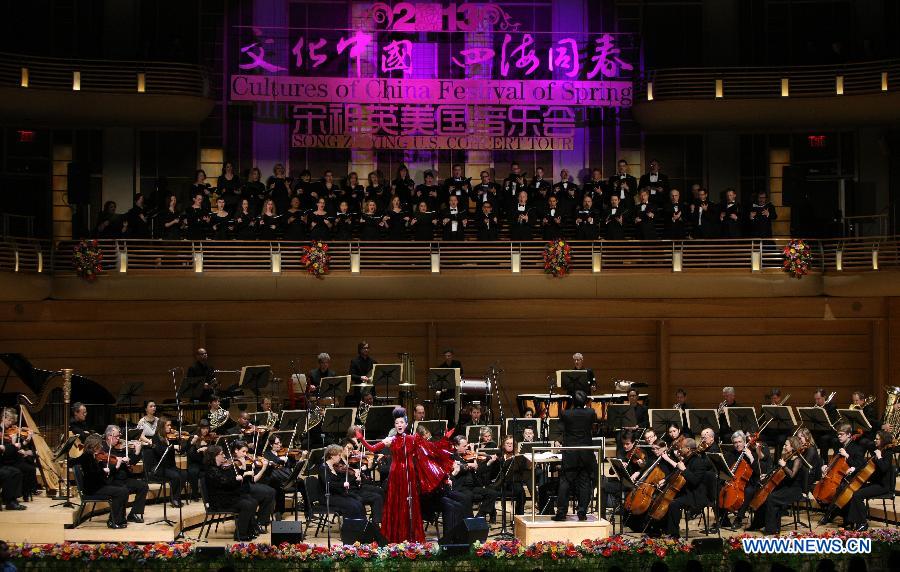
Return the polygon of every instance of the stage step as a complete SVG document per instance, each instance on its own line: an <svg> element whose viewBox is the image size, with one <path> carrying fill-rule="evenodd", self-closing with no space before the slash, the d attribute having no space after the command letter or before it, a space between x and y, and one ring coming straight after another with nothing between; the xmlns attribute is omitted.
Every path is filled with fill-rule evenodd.
<svg viewBox="0 0 900 572"><path fill-rule="evenodd" d="M559 522L551 520L551 515L536 515L533 521L531 515L516 515L515 520L515 537L527 545L540 541L569 541L577 544L586 539L608 538L612 531L612 526L606 519L599 519L596 514L587 514L587 520L580 522L574 514L568 516L567 521Z"/></svg>

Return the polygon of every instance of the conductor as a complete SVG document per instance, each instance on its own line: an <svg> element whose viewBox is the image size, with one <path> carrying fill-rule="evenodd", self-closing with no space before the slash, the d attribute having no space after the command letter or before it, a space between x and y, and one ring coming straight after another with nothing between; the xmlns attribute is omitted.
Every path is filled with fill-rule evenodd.
<svg viewBox="0 0 900 572"><path fill-rule="evenodd" d="M592 476L596 471L596 462L595 453L589 450L581 450L567 451L562 452L562 469L559 483L557 509L556 513L551 519L555 521L566 521L569 496L569 489L574 486L577 494L577 514L580 521L585 521L592 490ZM587 396L583 390L575 391L573 402L574 408L562 412L561 419L563 430L563 446L568 447L592 445L592 424L599 422L594 408L586 409Z"/></svg>

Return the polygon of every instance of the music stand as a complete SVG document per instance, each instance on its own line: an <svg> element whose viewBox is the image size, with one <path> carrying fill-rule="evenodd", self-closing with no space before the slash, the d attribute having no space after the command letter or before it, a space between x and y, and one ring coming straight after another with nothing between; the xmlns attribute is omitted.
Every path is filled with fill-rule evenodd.
<svg viewBox="0 0 900 572"><path fill-rule="evenodd" d="M256 426L260 426L260 421L266 422L268 418L268 412L255 412L251 413L248 413L251 424Z"/></svg>
<svg viewBox="0 0 900 572"><path fill-rule="evenodd" d="M322 423L322 431L327 434L344 436L353 424L356 416L356 408L352 407L332 407L325 410L324 419Z"/></svg>
<svg viewBox="0 0 900 572"><path fill-rule="evenodd" d="M628 471L624 461L617 458L611 458L610 463L615 473L618 477L622 485L623 490L629 490L634 489L636 485Z"/></svg>
<svg viewBox="0 0 900 572"><path fill-rule="evenodd" d="M136 399L142 392L144 383L140 382L135 382L131 383L127 383L121 387L120 391L115 403L118 406L126 406L129 408L126 410L130 412Z"/></svg>
<svg viewBox="0 0 900 572"><path fill-rule="evenodd" d="M797 411L801 419L801 424L806 426L809 431L814 432L825 432L834 431L834 427L831 423L825 410L819 407L798 407Z"/></svg>
<svg viewBox="0 0 900 572"><path fill-rule="evenodd" d="M305 425L309 412L304 409L302 410L283 410L280 417L281 418L280 423L281 430L285 430L289 427L295 430L300 427L302 427L301 433L305 432Z"/></svg>
<svg viewBox="0 0 900 572"><path fill-rule="evenodd" d="M751 407L726 407L725 412L726 418L729 426L733 432L740 430L749 435L759 431L759 426L755 412L755 408Z"/></svg>
<svg viewBox="0 0 900 572"><path fill-rule="evenodd" d="M325 377L321 378L319 388L319 398L329 398L333 399L333 404L338 405L343 404L346 397L350 390L350 386L351 376L343 376Z"/></svg>
<svg viewBox="0 0 900 572"><path fill-rule="evenodd" d="M688 418L688 427L693 434L698 435L704 428L711 428L718 436L720 429L718 419L717 411L713 409L692 409L687 410Z"/></svg>
<svg viewBox="0 0 900 572"><path fill-rule="evenodd" d="M395 419L393 415L394 410L399 406L395 405L381 405L379 406L370 406L366 415L366 419L363 425L365 429L365 434L367 439L381 439L387 436L394 427L394 423Z"/></svg>
<svg viewBox="0 0 900 572"><path fill-rule="evenodd" d="M844 420L850 423L854 432L859 428L861 428L866 432L871 431L872 426L861 409L839 409L838 412Z"/></svg>
<svg viewBox="0 0 900 572"><path fill-rule="evenodd" d="M413 432L416 432L419 426L425 427L432 435L432 441L437 441L442 439L447 430L448 420L425 420L421 421L414 421Z"/></svg>
<svg viewBox="0 0 900 572"><path fill-rule="evenodd" d="M193 377L187 377L183 378L178 394L183 397L192 402L199 402L203 394L204 390L203 386L206 382L205 378L201 376L195 376Z"/></svg>
<svg viewBox="0 0 900 572"><path fill-rule="evenodd" d="M792 408L790 406L772 405L761 405L762 414L768 415L770 420L767 430L787 432L793 431L797 424Z"/></svg>
<svg viewBox="0 0 900 572"><path fill-rule="evenodd" d="M569 395L573 395L578 390L584 391L587 395L591 393L590 381L587 370L557 370L556 375L557 387L565 390Z"/></svg>
<svg viewBox="0 0 900 572"><path fill-rule="evenodd" d="M618 431L624 427L632 427L637 425L636 415L633 407L627 404L609 404L607 410L606 427L614 431Z"/></svg>
<svg viewBox="0 0 900 572"><path fill-rule="evenodd" d="M446 410L439 405L446 403L454 403L454 419L458 419L460 404L458 399L456 399L456 388L459 388L461 376L459 368L429 368L427 378L427 389L430 395L436 395L434 403L437 406L432 408L432 415L436 414L443 415Z"/></svg>
<svg viewBox="0 0 900 572"><path fill-rule="evenodd" d="M530 455L533 449L536 448L550 447L552 443L544 441L540 441L536 442L518 442L518 454L525 455Z"/></svg>
<svg viewBox="0 0 900 572"><path fill-rule="evenodd" d="M683 428L683 421L681 411L676 409L649 409L650 428L658 435L665 435L669 426L674 424L681 429Z"/></svg>
<svg viewBox="0 0 900 572"><path fill-rule="evenodd" d="M562 423L558 418L552 418L548 420L548 427L547 434L543 438L544 440L552 442L562 442L564 434Z"/></svg>
<svg viewBox="0 0 900 572"><path fill-rule="evenodd" d="M310 451L307 459L304 463L302 473L305 476L310 476L317 475L316 469L322 462L324 458L324 448L318 448Z"/></svg>
<svg viewBox="0 0 900 572"><path fill-rule="evenodd" d="M249 387L257 397L257 410L259 407L260 390L264 388L268 385L271 375L271 365L256 365L254 366L242 366L240 373L240 377L238 383L238 388Z"/></svg>
<svg viewBox="0 0 900 572"><path fill-rule="evenodd" d="M536 439L540 438L539 430L540 424L540 419L536 418L507 418L505 421L505 434L513 436L516 442L520 442L522 439L522 434L525 428L531 428L533 431L535 440Z"/></svg>
<svg viewBox="0 0 900 572"><path fill-rule="evenodd" d="M734 476L724 457L724 453L705 453L706 456L710 461L718 472L720 479L727 481L733 478Z"/></svg>
<svg viewBox="0 0 900 572"><path fill-rule="evenodd" d="M401 383L403 371L402 370L402 364L373 364L372 378L373 390L380 387L384 388L384 392L376 392L376 395L380 393L379 400L390 400L397 399L400 397L391 395L390 390L392 385L397 386ZM368 391L361 391L360 396L364 395ZM369 388L361 388L361 390L366 390Z"/></svg>

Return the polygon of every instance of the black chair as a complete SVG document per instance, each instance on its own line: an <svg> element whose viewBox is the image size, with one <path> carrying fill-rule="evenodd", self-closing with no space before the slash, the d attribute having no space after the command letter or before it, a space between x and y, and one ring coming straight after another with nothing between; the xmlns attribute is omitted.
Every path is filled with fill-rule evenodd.
<svg viewBox="0 0 900 572"><path fill-rule="evenodd" d="M158 524L162 523L174 526L174 522L168 519L167 514L167 497L171 496L167 491L170 487L168 482L164 475L160 472L155 472L154 470L160 460L152 449L148 448L143 448L141 454L144 470L144 476L148 486L155 483L160 485L160 489L156 497L156 501L162 499L163 513L162 519L147 524Z"/></svg>
<svg viewBox="0 0 900 572"><path fill-rule="evenodd" d="M198 541L207 540L209 535L212 530L212 525L216 523L216 530L218 530L218 524L232 519L236 520L238 513L232 510L218 509L213 509L210 504L208 494L205 478L201 473L198 484L200 489L200 493L205 512L203 521L201 524L197 539ZM203 531L206 527L206 535L204 538Z"/></svg>
<svg viewBox="0 0 900 572"><path fill-rule="evenodd" d="M883 519L886 525L895 525L897 521L896 497L893 491L881 495L865 499L867 514L869 511L869 502L873 500L880 501L882 502L883 514ZM893 519L888 519L887 502L891 501L892 509Z"/></svg>
<svg viewBox="0 0 900 572"><path fill-rule="evenodd" d="M809 475L807 472L804 477L803 488L803 493L801 499L793 503L790 508L793 518L794 531L798 529L798 525L803 525L810 530L812 530L811 520L812 502L812 487L809 482ZM807 521L805 526L800 517L800 510L806 510Z"/></svg>
<svg viewBox="0 0 900 572"><path fill-rule="evenodd" d="M312 523L316 523L316 536L322 529L331 525L327 519L329 514L326 510L326 504L325 493L317 476L308 476L303 480L305 491L304 491L306 518L307 522L306 527L308 528ZM340 511L331 508L330 514L335 518L342 516Z"/></svg>
<svg viewBox="0 0 900 572"><path fill-rule="evenodd" d="M79 498L79 505L74 522L73 527L78 527L82 522L83 515L87 505L91 504L91 509L87 520L90 521L94 514L94 510L97 504L104 503L108 505L111 510L111 497L103 495L89 495L84 492L84 477L81 465L74 465L73 470L76 484L76 488Z"/></svg>

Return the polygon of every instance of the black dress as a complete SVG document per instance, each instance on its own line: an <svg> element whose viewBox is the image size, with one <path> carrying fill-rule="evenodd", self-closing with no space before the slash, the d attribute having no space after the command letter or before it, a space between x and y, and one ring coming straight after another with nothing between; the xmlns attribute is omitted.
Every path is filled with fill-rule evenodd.
<svg viewBox="0 0 900 572"><path fill-rule="evenodd" d="M225 211L223 217L218 213L211 217L211 221L212 237L217 240L226 240L230 238L234 235L234 219Z"/></svg>
<svg viewBox="0 0 900 572"><path fill-rule="evenodd" d="M380 240L382 237L382 227L379 225L382 221L382 216L379 214L370 214L366 213L361 215L360 220L361 220L360 239L363 240Z"/></svg>
<svg viewBox="0 0 900 572"><path fill-rule="evenodd" d="M335 240L344 241L348 241L352 240L353 223L354 217L350 212L343 213L339 212L335 215L333 233Z"/></svg>
<svg viewBox="0 0 900 572"><path fill-rule="evenodd" d="M252 211L257 212L261 209L267 196L266 186L260 181L248 181L243 185L242 198L248 199Z"/></svg>
<svg viewBox="0 0 900 572"><path fill-rule="evenodd" d="M432 241L434 238L434 226L435 216L433 212L416 212L413 218L414 222L411 226L414 240L419 241Z"/></svg>
<svg viewBox="0 0 900 572"><path fill-rule="evenodd" d="M264 214L259 217L258 227L259 225L259 238L263 240L275 240L280 230L282 219L282 215L271 216L273 215Z"/></svg>
<svg viewBox="0 0 900 572"><path fill-rule="evenodd" d="M167 209L157 216L156 227L157 237L163 240L181 240L181 215ZM178 219L180 221L166 228L166 224L174 221Z"/></svg>
<svg viewBox="0 0 900 572"><path fill-rule="evenodd" d="M128 228L127 233L130 238L146 239L151 238L149 222L148 222L145 209L139 206L135 206L126 213L126 219L128 223Z"/></svg>
<svg viewBox="0 0 900 572"><path fill-rule="evenodd" d="M275 203L277 212L285 212L289 209L290 203L290 198L289 181L285 178L279 178L272 176L267 180L266 187L268 193L268 197L272 199Z"/></svg>
<svg viewBox="0 0 900 572"><path fill-rule="evenodd" d="M295 211L287 210L286 217L284 224L284 239L292 241L302 241L308 239L306 224L303 219L304 210L299 209Z"/></svg>
<svg viewBox="0 0 900 572"><path fill-rule="evenodd" d="M250 213L239 212L235 216L235 226L238 240L251 240L256 238L257 224L257 218Z"/></svg>
<svg viewBox="0 0 900 572"><path fill-rule="evenodd" d="M387 216L389 217L388 226L388 240L402 241L408 239L407 228L409 213L406 211L401 209L400 213L393 210L388 211Z"/></svg>
<svg viewBox="0 0 900 572"><path fill-rule="evenodd" d="M331 230L325 221L331 222L327 213L323 214L317 214L314 212L308 215L308 219L310 228L310 238L314 240L326 240L330 238Z"/></svg>
<svg viewBox="0 0 900 572"><path fill-rule="evenodd" d="M186 232L186 238L190 240L201 240L207 237L209 230L209 211L203 208L194 208L192 207L187 209L184 216L186 220L187 227Z"/></svg>

